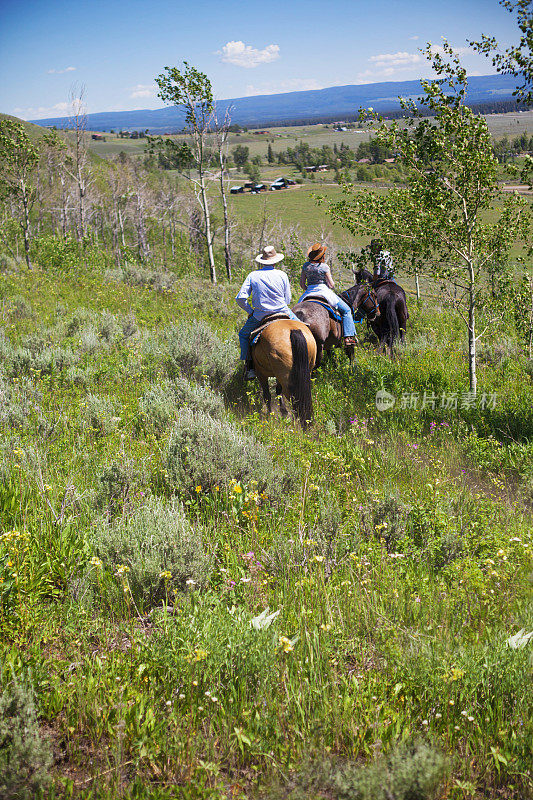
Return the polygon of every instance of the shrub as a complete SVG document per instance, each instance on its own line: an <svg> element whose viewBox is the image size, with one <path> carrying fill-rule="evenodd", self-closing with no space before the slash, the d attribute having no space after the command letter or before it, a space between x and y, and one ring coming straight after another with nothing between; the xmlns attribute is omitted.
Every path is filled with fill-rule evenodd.
<svg viewBox="0 0 533 800"><path fill-rule="evenodd" d="M172 289L178 277L172 272L154 271L127 263L124 267L106 270L105 277L109 280L125 283L132 286L148 286L158 291L163 291Z"/></svg>
<svg viewBox="0 0 533 800"><path fill-rule="evenodd" d="M105 509L108 517L113 518L119 514L131 511L138 499L142 497L141 490L146 487L147 480L144 474L132 460L124 460L120 463L114 462L107 466L99 477L100 489L96 492L95 507Z"/></svg>
<svg viewBox="0 0 533 800"><path fill-rule="evenodd" d="M23 378L15 387L10 383L0 373L0 425L7 425L13 428L22 427L32 412L32 411L41 412L40 403L42 396L38 391L34 389L30 380Z"/></svg>
<svg viewBox="0 0 533 800"><path fill-rule="evenodd" d="M123 329L116 317L108 312L103 312L98 327L99 334L107 343L112 343L123 337Z"/></svg>
<svg viewBox="0 0 533 800"><path fill-rule="evenodd" d="M237 353L234 342L223 341L216 335L208 325L201 321L187 323L180 326L171 328L165 337L166 366L169 376L173 378L182 375L188 378L194 378L206 380L212 385L222 389L229 384L235 370Z"/></svg>
<svg viewBox="0 0 533 800"><path fill-rule="evenodd" d="M498 366L507 361L512 360L514 361L520 358L520 348L518 344L507 337L503 337L502 339L494 343L484 342L479 346L478 353L478 359L480 364L486 364L494 367Z"/></svg>
<svg viewBox="0 0 533 800"><path fill-rule="evenodd" d="M66 383L81 388L87 388L92 382L94 378L94 371L89 366L83 369L74 366L67 369L65 373L65 379Z"/></svg>
<svg viewBox="0 0 533 800"><path fill-rule="evenodd" d="M196 586L205 584L210 572L210 559L204 548L203 529L190 523L181 504L174 500L166 502L159 498L150 498L145 505L139 508L131 515L113 524L101 521L93 531L95 549L105 565L111 566L114 570L121 565L128 567L127 578L135 603L142 609L147 610L164 600L169 589L185 590L187 580L194 581Z"/></svg>
<svg viewBox="0 0 533 800"><path fill-rule="evenodd" d="M247 482L253 479L257 480L259 492L266 491L270 494L282 489L287 480L287 476L283 477L276 471L267 449L253 437L239 430L234 424L183 408L179 413L169 443L167 467L170 478L174 481L176 490L184 493L193 492L195 487L199 485L206 490L214 489L215 486L228 487L232 479L240 482Z"/></svg>
<svg viewBox="0 0 533 800"><path fill-rule="evenodd" d="M85 401L84 418L86 424L92 428L95 434L102 436L108 434L115 428L119 418L115 416L115 411L112 403L109 397L103 397L92 394L88 394Z"/></svg>
<svg viewBox="0 0 533 800"><path fill-rule="evenodd" d="M187 406L197 412L207 414L213 417L222 417L224 410L224 406L221 396L214 392L210 387L195 385L183 377L179 376L173 381L166 381L161 384L155 384L150 387L139 402L139 408L142 426L149 426L159 434L164 433L175 419L180 407Z"/></svg>
<svg viewBox="0 0 533 800"><path fill-rule="evenodd" d="M68 272L78 265L80 261L80 245L72 236L62 237L51 234L47 234L34 239L32 245L31 258L44 270L49 270L53 272L60 271Z"/></svg>
<svg viewBox="0 0 533 800"><path fill-rule="evenodd" d="M387 757L383 757L367 766L363 766L350 762L342 762L325 759L305 766L287 788L283 787L283 796L293 800L298 800L313 796L323 796L334 797L338 800L428 800L435 797L440 784L446 775L447 767L444 757L429 744L421 741L410 744L397 746Z"/></svg>
<svg viewBox="0 0 533 800"><path fill-rule="evenodd" d="M99 338L97 330L92 324L85 325L79 332L78 335L80 339L81 348L83 351L91 353L98 349L101 345L101 341Z"/></svg>
<svg viewBox="0 0 533 800"><path fill-rule="evenodd" d="M10 256L6 254L0 254L0 273L8 274L16 271L18 266L16 260Z"/></svg>
<svg viewBox="0 0 533 800"><path fill-rule="evenodd" d="M181 289L187 298L188 304L198 311L202 317L209 315L215 316L219 318L226 318L234 314L236 309L234 298L236 290L234 286L232 287L218 285L214 286L205 282L196 281L192 285L189 279L182 285L177 285L177 290Z"/></svg>
<svg viewBox="0 0 533 800"><path fill-rule="evenodd" d="M31 306L26 299L18 295L9 299L6 309L12 318L21 319L31 317L33 312Z"/></svg>
<svg viewBox="0 0 533 800"><path fill-rule="evenodd" d="M393 496L388 496L378 501L363 515L362 528L368 537L375 537L384 541L388 552L395 552L404 545L406 534L408 516L410 508Z"/></svg>
<svg viewBox="0 0 533 800"><path fill-rule="evenodd" d="M124 317L121 321L121 323L123 338L126 339L138 333L138 328L135 317L134 313L130 312L129 314Z"/></svg>
<svg viewBox="0 0 533 800"><path fill-rule="evenodd" d="M90 311L83 308L78 308L71 318L66 321L65 326L65 334L70 337L75 336L78 332L85 324L91 324L94 320L94 314Z"/></svg>
<svg viewBox="0 0 533 800"><path fill-rule="evenodd" d="M32 799L45 788L49 781L48 771L52 763L52 754L48 740L41 737L33 698L31 691L17 682L6 688L0 697L0 796L5 800L17 800Z"/></svg>
<svg viewBox="0 0 533 800"><path fill-rule="evenodd" d="M18 347L13 349L11 353L10 362L7 369L12 378L32 370L50 375L65 370L77 362L78 356L69 349L65 348L47 346L40 350L35 352L27 347Z"/></svg>

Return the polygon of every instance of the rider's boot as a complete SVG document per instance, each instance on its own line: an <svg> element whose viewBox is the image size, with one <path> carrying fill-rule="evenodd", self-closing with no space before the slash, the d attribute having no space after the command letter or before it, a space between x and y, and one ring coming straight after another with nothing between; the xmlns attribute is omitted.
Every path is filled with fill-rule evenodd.
<svg viewBox="0 0 533 800"><path fill-rule="evenodd" d="M350 347L354 347L358 342L358 340L356 336L347 336L345 337L344 338L344 345L346 348Z"/></svg>
<svg viewBox="0 0 533 800"><path fill-rule="evenodd" d="M256 373L253 367L253 362L251 356L248 356L245 362L244 369L244 380L252 380L256 378Z"/></svg>

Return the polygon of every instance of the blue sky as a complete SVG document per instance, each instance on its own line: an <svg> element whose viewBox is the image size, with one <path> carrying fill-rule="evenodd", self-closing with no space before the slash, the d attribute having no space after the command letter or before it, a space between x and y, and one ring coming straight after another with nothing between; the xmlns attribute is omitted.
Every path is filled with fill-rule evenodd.
<svg viewBox="0 0 533 800"><path fill-rule="evenodd" d="M85 85L88 112L161 107L152 79L167 66L189 61L209 75L218 99L359 83L414 79L430 73L418 49L428 41L438 44L444 36L461 51L463 60L471 75L493 73L491 62L467 49L466 39L477 38L483 32L496 36L503 45L517 40L514 18L494 0L365 0L247 0L150 0L80 0L0 0L0 110L28 119L69 115L68 96L73 82Z"/></svg>

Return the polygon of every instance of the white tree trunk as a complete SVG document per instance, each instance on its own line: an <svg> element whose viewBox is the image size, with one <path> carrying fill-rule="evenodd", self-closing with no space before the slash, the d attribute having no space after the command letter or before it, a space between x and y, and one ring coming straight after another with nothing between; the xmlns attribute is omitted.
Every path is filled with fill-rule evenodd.
<svg viewBox="0 0 533 800"><path fill-rule="evenodd" d="M201 202L204 215L205 231L207 246L211 281L215 284L217 283L215 262L212 244L211 225L210 215L205 186L205 179L202 171L200 177Z"/></svg>
<svg viewBox="0 0 533 800"><path fill-rule="evenodd" d="M468 353L469 375L469 381L470 391L475 394L477 390L476 350L475 315L475 299L473 278L471 276L471 282L469 292L468 327Z"/></svg>

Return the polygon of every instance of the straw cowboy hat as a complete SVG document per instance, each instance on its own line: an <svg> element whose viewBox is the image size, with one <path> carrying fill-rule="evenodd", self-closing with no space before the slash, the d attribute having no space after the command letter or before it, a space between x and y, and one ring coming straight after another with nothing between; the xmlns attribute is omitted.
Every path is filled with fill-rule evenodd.
<svg viewBox="0 0 533 800"><path fill-rule="evenodd" d="M279 253L278 254L273 246L265 246L261 254L256 256L255 261L261 264L266 265L272 265L277 263L283 260L285 254Z"/></svg>
<svg viewBox="0 0 533 800"><path fill-rule="evenodd" d="M308 257L311 262L318 262L322 261L325 255L327 248L326 246L318 243L311 245L308 251Z"/></svg>

